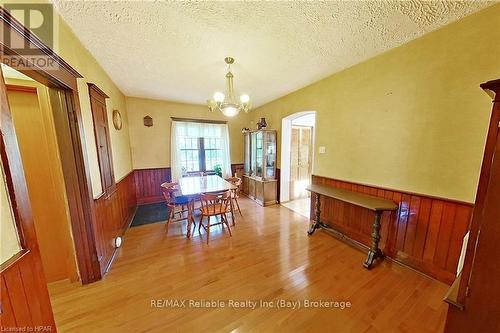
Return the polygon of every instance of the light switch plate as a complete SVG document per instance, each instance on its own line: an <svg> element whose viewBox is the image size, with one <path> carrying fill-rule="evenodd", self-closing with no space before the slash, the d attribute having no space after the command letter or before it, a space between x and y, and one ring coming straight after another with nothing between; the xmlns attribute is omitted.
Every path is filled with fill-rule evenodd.
<svg viewBox="0 0 500 333"><path fill-rule="evenodd" d="M324 146L319 146L319 154L323 154L326 153L326 147Z"/></svg>

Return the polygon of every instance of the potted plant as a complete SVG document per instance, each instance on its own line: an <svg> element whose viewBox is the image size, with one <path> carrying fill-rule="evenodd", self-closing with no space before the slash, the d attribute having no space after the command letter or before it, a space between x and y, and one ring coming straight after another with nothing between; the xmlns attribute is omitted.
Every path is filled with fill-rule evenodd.
<svg viewBox="0 0 500 333"><path fill-rule="evenodd" d="M220 164L216 164L214 167L214 170L215 174L222 178L222 166Z"/></svg>

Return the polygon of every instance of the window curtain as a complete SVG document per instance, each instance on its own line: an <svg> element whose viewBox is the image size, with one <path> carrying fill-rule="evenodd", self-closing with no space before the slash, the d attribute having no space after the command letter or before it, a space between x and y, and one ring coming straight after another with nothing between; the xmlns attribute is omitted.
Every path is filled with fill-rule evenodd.
<svg viewBox="0 0 500 333"><path fill-rule="evenodd" d="M182 122L172 121L171 132L171 177L172 181L177 182L182 175L181 158L181 152L179 148L179 144L177 139L182 131Z"/></svg>
<svg viewBox="0 0 500 333"><path fill-rule="evenodd" d="M206 138L217 138L222 140L222 153L223 158L222 163L222 177L227 178L232 176L231 167L230 151L229 136L229 132L227 124L221 124L201 123L177 121L172 121L171 134L171 173L173 181L178 181L182 176L181 155L181 151L179 143L179 139L184 137L191 138L197 138L201 137Z"/></svg>

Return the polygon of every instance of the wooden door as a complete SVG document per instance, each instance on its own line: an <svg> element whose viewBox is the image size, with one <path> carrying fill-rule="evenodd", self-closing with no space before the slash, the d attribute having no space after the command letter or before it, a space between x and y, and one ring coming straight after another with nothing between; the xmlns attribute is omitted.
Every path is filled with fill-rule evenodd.
<svg viewBox="0 0 500 333"><path fill-rule="evenodd" d="M1 302L0 322L3 331L13 331L21 329L27 331L35 331L36 328L45 327L45 331L55 332L56 328L43 269L36 236L26 182L15 130L13 125L2 71L0 69L0 98L1 102L0 109L0 152L2 164L2 186L6 186L12 218L16 225L16 229L19 239L20 251L4 262L0 264ZM4 218L1 223L5 223Z"/></svg>
<svg viewBox="0 0 500 333"><path fill-rule="evenodd" d="M101 176L102 191L109 194L110 189L114 188L115 184L112 159L110 136L108 122L105 100L107 97L96 85L89 84L90 99L94 125L94 129L98 155L98 159Z"/></svg>
<svg viewBox="0 0 500 333"><path fill-rule="evenodd" d="M51 109L48 105L48 96L47 89L40 84L15 82L23 86L12 85L6 84L10 110L14 123L22 160L35 223L35 228L46 279L48 283L70 278L73 282L78 279L67 207L63 175Z"/></svg>
<svg viewBox="0 0 500 333"><path fill-rule="evenodd" d="M293 200L309 196L309 192L305 190L306 186L310 184L312 165L312 127L300 126L292 126L291 139L291 162L290 185L290 200Z"/></svg>

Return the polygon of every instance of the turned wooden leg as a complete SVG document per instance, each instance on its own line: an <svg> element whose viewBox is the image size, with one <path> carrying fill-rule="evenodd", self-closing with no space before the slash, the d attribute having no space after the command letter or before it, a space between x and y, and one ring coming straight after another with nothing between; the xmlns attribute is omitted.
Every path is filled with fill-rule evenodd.
<svg viewBox="0 0 500 333"><path fill-rule="evenodd" d="M207 218L208 221L207 222L206 232L207 240L207 244L209 243L210 231L210 221L211 217L209 215Z"/></svg>
<svg viewBox="0 0 500 333"><path fill-rule="evenodd" d="M187 212L188 216L187 217L187 238L190 238L191 234L191 225L194 220L193 219L192 215L191 202L188 202L187 207L188 211ZM183 206L184 208L184 205Z"/></svg>
<svg viewBox="0 0 500 333"><path fill-rule="evenodd" d="M376 211L373 225L372 234L371 233L372 239L372 244L365 262L363 265L365 268L370 269L375 259L378 258L383 257L382 251L379 248L380 237L381 238L380 234L381 222L380 224L382 212L380 211Z"/></svg>
<svg viewBox="0 0 500 333"><path fill-rule="evenodd" d="M222 219L223 219L223 223L227 226L230 236L232 237L232 234L231 229L228 222L226 214L224 212Z"/></svg>
<svg viewBox="0 0 500 333"><path fill-rule="evenodd" d="M192 226L192 234L194 231L196 226L196 222L194 216L194 201L190 206L190 212L188 212L190 215L190 219Z"/></svg>
<svg viewBox="0 0 500 333"><path fill-rule="evenodd" d="M233 200L234 199L230 198L230 207L231 211L232 225L235 226L234 210L234 205Z"/></svg>
<svg viewBox="0 0 500 333"><path fill-rule="evenodd" d="M241 211L238 201L236 197L234 199L236 203L238 211L239 211L241 217L242 215Z"/></svg>
<svg viewBox="0 0 500 333"><path fill-rule="evenodd" d="M321 222L320 223L321 208L320 195L316 193L315 196L315 220L311 225L308 231L308 235L312 235L316 229L320 226Z"/></svg>
<svg viewBox="0 0 500 333"><path fill-rule="evenodd" d="M174 217L174 212L173 208L169 207L169 212L168 216L169 214L166 224L166 233L168 236L168 231L170 222L171 222Z"/></svg>

